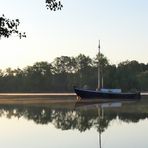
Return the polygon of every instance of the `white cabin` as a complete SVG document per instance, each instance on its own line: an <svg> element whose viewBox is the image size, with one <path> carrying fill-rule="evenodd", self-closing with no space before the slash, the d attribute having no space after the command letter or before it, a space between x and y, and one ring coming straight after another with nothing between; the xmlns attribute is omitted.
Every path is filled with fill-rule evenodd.
<svg viewBox="0 0 148 148"><path fill-rule="evenodd" d="M110 92L117 93L121 93L123 91L120 89L111 89L101 88L100 91L103 92L107 92L105 93Z"/></svg>

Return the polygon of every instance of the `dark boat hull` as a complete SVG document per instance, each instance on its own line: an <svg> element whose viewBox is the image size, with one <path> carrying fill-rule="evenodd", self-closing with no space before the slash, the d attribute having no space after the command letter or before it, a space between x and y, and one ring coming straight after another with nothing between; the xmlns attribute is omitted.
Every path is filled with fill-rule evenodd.
<svg viewBox="0 0 148 148"><path fill-rule="evenodd" d="M74 88L75 92L77 95L78 96L82 98L82 99L86 99L91 98L91 99L95 98L106 99L140 99L141 97L140 92L130 93L132 92L128 93L122 93L108 92L96 91L92 90L88 90L76 88Z"/></svg>

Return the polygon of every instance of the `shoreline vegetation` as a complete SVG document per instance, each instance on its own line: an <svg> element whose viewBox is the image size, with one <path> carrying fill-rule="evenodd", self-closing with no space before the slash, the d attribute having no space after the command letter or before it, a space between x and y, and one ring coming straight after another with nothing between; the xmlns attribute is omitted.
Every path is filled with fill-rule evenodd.
<svg viewBox="0 0 148 148"><path fill-rule="evenodd" d="M73 93L73 86L75 86L83 88L96 89L97 83L97 72L98 66L97 55L93 59L88 56L83 55L85 54L81 54L75 57L63 56L55 58L54 62L49 63L45 61L41 62L37 62L32 66L28 66L22 69L19 68L15 69L8 68L4 70L0 70L0 93ZM143 92L148 92L148 64L140 63L134 60L130 61L123 61L117 65L113 64L110 64L108 59L101 53L100 63L102 71L101 70L101 75L103 75L104 83L105 88L120 88L124 91L133 91L137 90Z"/></svg>

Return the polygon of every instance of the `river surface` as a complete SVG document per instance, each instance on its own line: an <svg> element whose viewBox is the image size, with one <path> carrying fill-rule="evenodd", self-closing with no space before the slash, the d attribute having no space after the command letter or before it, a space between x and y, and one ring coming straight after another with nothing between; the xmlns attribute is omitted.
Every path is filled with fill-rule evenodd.
<svg viewBox="0 0 148 148"><path fill-rule="evenodd" d="M23 96L18 94L13 96L14 95L5 96L4 94L0 96L0 147L3 148L84 148L129 148L148 148L148 139L147 141L148 133L148 95L143 96L140 101L133 101L129 100L125 101L121 100L112 102L86 101L76 102L76 95L60 95L44 96L38 95L40 96Z"/></svg>

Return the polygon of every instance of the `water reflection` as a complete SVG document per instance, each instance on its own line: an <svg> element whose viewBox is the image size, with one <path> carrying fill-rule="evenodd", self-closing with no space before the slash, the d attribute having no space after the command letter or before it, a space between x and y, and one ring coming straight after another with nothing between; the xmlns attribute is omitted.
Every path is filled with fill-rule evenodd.
<svg viewBox="0 0 148 148"><path fill-rule="evenodd" d="M57 103L53 102L49 104L47 103L39 105L39 104L35 105L31 104L1 104L0 107L0 117L6 116L9 119L13 117L21 118L22 117L28 120L32 120L33 121L37 124L47 124L51 123L52 124L58 129L64 130L73 129L77 129L82 132L92 128L94 128L98 131L99 131L101 127L101 132L108 128L110 122L118 117L121 121L123 121L127 123L133 122L137 122L142 119L144 119L148 117L148 99L143 97L140 101L131 101L109 102L89 102L91 101L80 102L72 101L74 102ZM98 115L102 117L98 120ZM99 114L98 112L99 109Z"/></svg>
<svg viewBox="0 0 148 148"><path fill-rule="evenodd" d="M0 129L1 133L0 138L0 146L2 147L9 148L13 147L18 148L42 148L40 147L49 148L49 147L56 148L76 148L74 147L81 148L83 147L88 148L92 147L94 148L98 148L99 146L103 148L125 148L123 147L130 148L132 147L137 148L141 147L143 148L147 148L148 143L146 139L148 135L146 131L148 130L148 125L147 127L148 119L147 121L148 113L148 98L144 97L139 101L132 101L104 102L96 100L92 101L87 100L79 102L76 102L76 98L56 98L58 97L48 99L43 97L44 98L40 98L36 97L29 100L29 98L13 98L13 100L0 98Z"/></svg>

